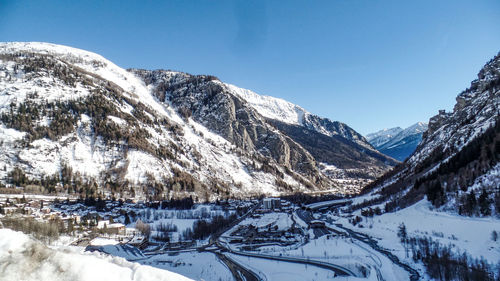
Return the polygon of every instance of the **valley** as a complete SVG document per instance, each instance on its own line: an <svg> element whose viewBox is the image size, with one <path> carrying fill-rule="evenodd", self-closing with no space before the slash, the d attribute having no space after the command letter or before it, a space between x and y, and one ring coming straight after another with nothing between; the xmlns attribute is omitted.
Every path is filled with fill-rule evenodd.
<svg viewBox="0 0 500 281"><path fill-rule="evenodd" d="M51 248L60 249L70 247L87 255L109 255L122 258L128 261L174 272L196 280L297 280L432 280L427 267L416 258L418 247L411 249L401 241L400 233L401 224L405 225L408 238L428 239L450 248L451 252L458 255L467 255L473 266L475 260L483 263L481 270L488 271L500 257L496 240L492 238L493 233L500 230L500 219L467 219L434 210L429 202L423 201L401 212L372 217L359 211L352 213L348 209L361 198L349 198L305 204L299 204L279 198L266 198L262 200L238 201L224 201L208 204L193 204L190 200L176 203L158 202L131 202L115 201L83 202L76 199L35 196L27 197L3 196L0 200L1 209L4 214L0 219L4 226L23 231L22 224L13 221L33 218L37 221L56 225L58 235L51 237L43 233L34 233Z"/></svg>
<svg viewBox="0 0 500 281"><path fill-rule="evenodd" d="M459 94L453 112L441 110L426 123L420 122L404 130L398 127L363 136L344 123L315 115L285 100L263 95L225 83L212 75L197 75L167 70L123 69L97 54L56 44L11 42L0 44L0 234L0 269L7 280L43 279L47 276L55 276L53 280L96 280L92 266L116 272L117 280L148 280L156 276L170 280L264 280L268 281L359 280L395 281L406 280L499 280L500 233L500 54L488 62L468 88ZM29 271L18 271L25 263L34 264Z"/></svg>

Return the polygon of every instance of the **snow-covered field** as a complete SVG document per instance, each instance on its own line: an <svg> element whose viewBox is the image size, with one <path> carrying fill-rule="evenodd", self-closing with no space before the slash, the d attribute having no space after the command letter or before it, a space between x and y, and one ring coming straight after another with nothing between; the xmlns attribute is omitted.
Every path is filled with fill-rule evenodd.
<svg viewBox="0 0 500 281"><path fill-rule="evenodd" d="M212 253L191 251L193 252L181 252L177 254L170 254L155 255L146 260L140 261L141 264L149 265L174 272L193 279L193 280L208 281L232 281L233 277L229 269Z"/></svg>
<svg viewBox="0 0 500 281"><path fill-rule="evenodd" d="M272 213L268 213L264 214L258 219L249 218L245 220L239 224L241 226L252 225L258 228L279 227L275 230L287 230L292 226L293 222L289 214L283 213L274 212Z"/></svg>
<svg viewBox="0 0 500 281"><path fill-rule="evenodd" d="M407 258L405 249L397 234L398 228L402 223L406 226L408 237L429 237L438 242L443 246L450 246L453 252L461 254L467 252L472 258L479 259L484 258L488 263L496 265L500 259L500 241L492 241L492 231L500 232L500 220L490 217L486 218L470 217L466 217L435 210L432 209L432 205L425 199L416 204L402 210L392 213L388 213L372 218L368 218L356 226L352 226L346 218L341 218L334 216L336 223L340 222L344 225L358 232L361 232L377 239L380 246L389 250L401 260L419 270L423 277L425 271L422 264L414 264L411 258L411 252Z"/></svg>
<svg viewBox="0 0 500 281"><path fill-rule="evenodd" d="M272 281L302 281L325 280L332 279L336 276L332 271L318 267L286 262L269 260L265 259L250 257L246 257L233 254L227 254L228 257L256 273L265 280ZM355 280L354 278L349 280Z"/></svg>
<svg viewBox="0 0 500 281"><path fill-rule="evenodd" d="M191 280L179 274L145 265L129 262L122 258L93 253L83 253L77 248L51 249L21 233L6 229L0 229L0 266L1 270L0 281L20 280L27 281L101 281L125 281L129 280L140 281L153 280L176 281Z"/></svg>
<svg viewBox="0 0 500 281"><path fill-rule="evenodd" d="M195 222L202 219L209 220L216 216L221 216L226 217L235 212L224 210L219 206L208 204L197 204L191 209L185 210L163 209L153 209L149 208L137 210L136 209L137 217L151 226L153 238L157 233L157 231L161 225L175 226L176 230L171 232L171 241L175 242L181 240L181 236L184 231L188 229L192 229ZM135 226L135 223L130 223L129 227Z"/></svg>
<svg viewBox="0 0 500 281"><path fill-rule="evenodd" d="M366 280L377 280L377 271L383 276L385 280L392 280L396 281L408 279L408 274L401 268L391 262L388 258L372 249L367 245L358 241L340 236L323 236L307 243L299 247L286 249L287 248L274 246L262 247L259 252L263 254L288 257L302 258L330 263L349 269L361 277L363 268L369 272Z"/></svg>

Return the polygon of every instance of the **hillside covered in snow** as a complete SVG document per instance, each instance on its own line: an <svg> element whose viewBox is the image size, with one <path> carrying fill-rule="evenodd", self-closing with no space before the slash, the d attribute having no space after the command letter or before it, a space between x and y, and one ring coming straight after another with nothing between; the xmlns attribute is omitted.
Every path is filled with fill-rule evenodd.
<svg viewBox="0 0 500 281"><path fill-rule="evenodd" d="M270 119L293 125L298 125L317 132L331 137L336 135L341 136L358 144L370 148L371 147L367 140L361 135L345 124L337 121L334 121L314 115L297 105L291 103L285 100L269 96L260 95L249 90L236 87L228 84L229 88L233 93L246 101L263 116Z"/></svg>
<svg viewBox="0 0 500 281"><path fill-rule="evenodd" d="M427 130L427 123L419 122L405 129L398 127L388 129L384 129L374 133L369 134L365 137L371 145L379 151L399 161L403 161L414 152L420 142L421 142L423 133Z"/></svg>
<svg viewBox="0 0 500 281"><path fill-rule="evenodd" d="M366 188L364 192L370 195L368 200L361 205L382 204L386 211L393 211L413 204L426 197L432 204L436 208L467 216L489 216L495 214L500 214L500 178L498 174L498 163L500 156L500 53L485 65L480 71L477 79L472 82L470 87L456 97L457 102L452 112L441 111L429 120L428 129L423 133L422 140L415 151L407 160Z"/></svg>
<svg viewBox="0 0 500 281"><path fill-rule="evenodd" d="M44 43L0 43L0 182L8 192L21 192L11 187L22 187L25 192L42 193L56 192L86 196L102 193L119 197L166 198L192 196L201 200L233 196L244 197L257 195L326 190L341 193L356 193L363 185L390 169L395 162L372 148L361 135L344 125L304 113L302 117L303 121L297 130L286 115L272 121L238 93L246 91L224 83L212 76L199 76L169 71L125 70L96 54L74 48Z"/></svg>

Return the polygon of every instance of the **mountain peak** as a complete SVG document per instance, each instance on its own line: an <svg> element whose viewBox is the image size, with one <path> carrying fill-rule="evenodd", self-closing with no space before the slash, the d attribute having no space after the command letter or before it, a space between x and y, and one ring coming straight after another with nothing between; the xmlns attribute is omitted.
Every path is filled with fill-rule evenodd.
<svg viewBox="0 0 500 281"><path fill-rule="evenodd" d="M260 95L250 90L238 87L230 84L226 84L233 93L246 101L262 115L267 118L278 120L287 123L297 125L302 125L304 121L304 115L311 114L301 107L282 99L265 95Z"/></svg>
<svg viewBox="0 0 500 281"><path fill-rule="evenodd" d="M367 137L368 141L379 151L400 161L405 160L415 149L419 143L422 137L422 135L427 129L427 124L423 122L418 122L404 129L397 127L389 129L384 129L374 133L368 134Z"/></svg>
<svg viewBox="0 0 500 281"><path fill-rule="evenodd" d="M335 136L340 136L349 140L368 149L374 149L364 137L345 124L312 114L301 107L285 100L270 96L260 95L252 91L234 86L235 85L226 84L233 94L243 99L248 103L260 114L268 119L275 120L289 124L301 126L312 130L330 137Z"/></svg>

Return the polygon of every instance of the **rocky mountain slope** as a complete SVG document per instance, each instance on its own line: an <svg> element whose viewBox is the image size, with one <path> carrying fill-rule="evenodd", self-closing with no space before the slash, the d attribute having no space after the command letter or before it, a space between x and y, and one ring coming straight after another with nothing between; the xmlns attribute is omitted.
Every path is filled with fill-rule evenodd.
<svg viewBox="0 0 500 281"><path fill-rule="evenodd" d="M393 128L385 129L372 133L366 135L366 138L369 143L376 148L381 146L386 143L392 139L398 134L402 132L404 130L400 127L395 127Z"/></svg>
<svg viewBox="0 0 500 281"><path fill-rule="evenodd" d="M278 98L260 95L249 90L236 87L232 85L228 85L230 90L236 95L248 102L255 110L263 116L269 119L278 121L292 125L298 125L303 127L331 137L334 136L340 136L367 148L372 148L368 141L361 135L345 124L337 121L332 121L327 118L323 118L310 113L299 106Z"/></svg>
<svg viewBox="0 0 500 281"><path fill-rule="evenodd" d="M202 200L232 196L244 197L261 194L276 194L287 192L329 190L342 193L356 192L367 181L388 170L393 160L377 152L358 134L343 124L312 117L305 133L321 131L326 147L336 147L335 143L343 143L342 150L351 151L335 157L350 156L346 159L329 158L318 159L314 149L298 141L296 134L287 134L237 94L238 88L223 83L213 76L195 75L169 71L125 70L96 54L68 47L44 43L0 43L0 178L3 185L20 186L30 192L65 192L85 196L103 193L118 196L163 198L192 196ZM11 188L3 188L7 192L18 192Z"/></svg>
<svg viewBox="0 0 500 281"><path fill-rule="evenodd" d="M345 185L346 180L355 181L361 184L380 175L389 166L395 165L396 161L374 150L362 136L344 124L315 116L294 105L283 100L267 97L262 98L270 105L264 106L264 102L260 102L260 107L256 107L241 93L252 94L252 100L258 100L258 95L248 90L241 89L221 82L214 77L195 76L184 73L160 70L153 71L141 70L130 70L144 79L145 83L150 86L158 99L167 102L181 114L189 116L242 149L254 149L264 156L273 158L277 162L314 179L316 183L321 181L321 173L340 185ZM319 175L313 167L318 167L320 171ZM271 110L280 114L270 114ZM294 121L293 116L300 118ZM267 111L260 109L265 107Z"/></svg>
<svg viewBox="0 0 500 281"><path fill-rule="evenodd" d="M371 194L370 201L361 205L385 203L386 210L391 211L414 203L426 196L431 201L435 207L448 209L461 214L470 215L488 215L494 212L500 215L500 166L498 162L500 156L500 53L484 66L478 74L478 78L472 82L470 87L456 97L457 102L452 112L441 111L429 120L428 130L423 134L422 140L415 151L407 160L366 188L365 193Z"/></svg>
<svg viewBox="0 0 500 281"><path fill-rule="evenodd" d="M405 129L401 129L400 127L382 130L375 133L368 134L366 138L377 150L399 161L403 161L414 152L421 140L423 134L427 129L427 123L419 122Z"/></svg>

